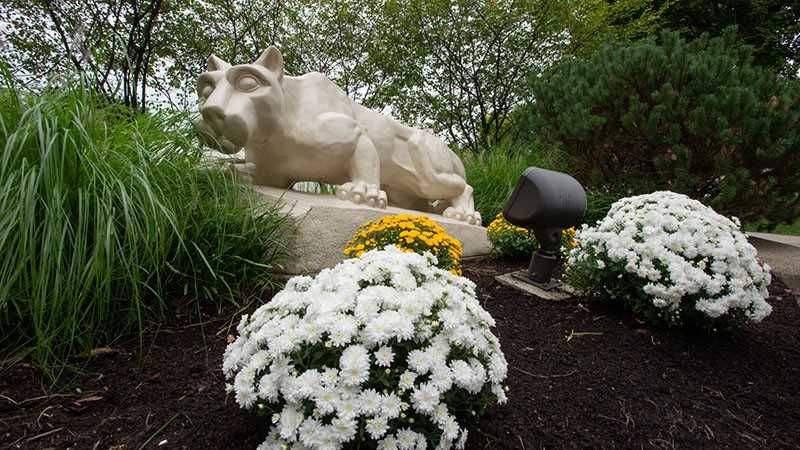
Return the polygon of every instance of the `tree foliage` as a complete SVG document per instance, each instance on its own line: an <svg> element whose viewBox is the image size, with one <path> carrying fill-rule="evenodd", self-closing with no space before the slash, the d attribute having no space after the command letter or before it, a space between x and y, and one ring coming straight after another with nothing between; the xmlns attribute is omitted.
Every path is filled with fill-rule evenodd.
<svg viewBox="0 0 800 450"><path fill-rule="evenodd" d="M154 53L166 44L163 16L169 13L169 7L164 0L100 0L89 2L77 0L32 0L11 0L0 8L10 32L5 39L4 57L29 84L40 84L49 77L71 73L76 73L91 81L94 89L108 99L120 100L126 105L144 110L147 105L148 80L157 69L151 65L155 62Z"/></svg>
<svg viewBox="0 0 800 450"><path fill-rule="evenodd" d="M660 13L645 0L494 0L334 0L322 2L311 0L104 0L89 3L79 0L9 0L0 9L9 26L2 38L7 42L3 57L33 86L52 76L77 72L94 81L96 89L108 97L142 109L153 104L166 104L179 109L194 109L194 80L205 68L207 56L212 53L235 64L253 61L265 47L274 44L281 48L290 75L319 70L340 85L352 98L371 107L383 109L408 122L432 128L460 147L475 150L496 142L513 143L527 130L511 126L513 110L530 97L524 80L532 73L539 73L565 54L588 52L607 40L632 39L653 28Z"/></svg>
<svg viewBox="0 0 800 450"><path fill-rule="evenodd" d="M570 14L567 22L570 35L570 42L566 52L571 55L587 55L597 50L606 43L629 43L658 33L663 25L662 16L671 3L665 2L660 5L648 0L574 0L569 6Z"/></svg>
<svg viewBox="0 0 800 450"><path fill-rule="evenodd" d="M397 82L391 67L397 56L381 36L385 19L381 11L380 3L366 0L337 0L322 2L311 0L245 0L233 2L229 0L217 0L193 1L176 15L171 26L175 38L168 51L174 62L167 75L177 89L193 92L193 85L197 75L205 70L207 57L212 53L229 62L237 64L253 62L269 45L278 45L285 59L287 73L296 75L314 71L323 73L339 84L350 97L369 106L382 107L386 105L384 89Z"/></svg>
<svg viewBox="0 0 800 450"><path fill-rule="evenodd" d="M723 37L686 42L675 33L663 33L659 42L649 39L630 46L612 45L587 58L563 61L549 76L535 79L531 87L536 101L531 105L541 138L560 145L571 158L571 168L589 188L601 192L623 191L644 193L664 189L688 194L723 213L736 215L746 220L765 218L767 226L794 220L800 213L800 90L797 82L781 78L767 69L753 65L751 48L742 45L729 30Z"/></svg>
<svg viewBox="0 0 800 450"><path fill-rule="evenodd" d="M800 2L796 0L732 0L718 1L696 0L659 0L654 3L665 10L661 17L662 26L681 32L683 36L689 39L696 38L705 33L715 36L721 35L727 27L736 26L739 37L754 48L753 61L757 64L770 67L790 77L797 77L800 66Z"/></svg>

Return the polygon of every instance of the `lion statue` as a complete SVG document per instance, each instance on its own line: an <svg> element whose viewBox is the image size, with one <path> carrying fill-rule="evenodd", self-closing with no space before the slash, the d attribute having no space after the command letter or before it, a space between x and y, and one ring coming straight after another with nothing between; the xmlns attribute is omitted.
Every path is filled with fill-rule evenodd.
<svg viewBox="0 0 800 450"><path fill-rule="evenodd" d="M208 70L199 76L197 83L201 117L195 123L205 143L226 153L235 153L245 148L245 161L235 166L251 183L289 189L297 181L312 181L336 185L337 198L382 209L388 204L398 207L436 213L472 224L480 225L481 217L474 207L473 188L466 183L464 166L458 156L440 139L429 131L412 128L354 102L333 82L320 73L310 73L295 77L284 74L284 60L279 50L272 45L254 63L232 66L213 55L208 58Z"/></svg>

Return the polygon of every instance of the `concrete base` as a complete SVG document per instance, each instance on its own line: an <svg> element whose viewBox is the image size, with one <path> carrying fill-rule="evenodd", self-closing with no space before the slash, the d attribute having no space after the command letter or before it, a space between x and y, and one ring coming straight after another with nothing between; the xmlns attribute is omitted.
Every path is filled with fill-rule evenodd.
<svg viewBox="0 0 800 450"><path fill-rule="evenodd" d="M782 244L794 246L800 248L800 236L775 234L769 233L749 232L746 234L750 237L777 242Z"/></svg>
<svg viewBox="0 0 800 450"><path fill-rule="evenodd" d="M562 288L547 290L521 280L516 275L527 274L527 271L518 271L497 276L495 279L500 283L504 285L518 290L524 293L538 298L544 300L549 300L556 301L565 300L573 297L574 296Z"/></svg>
<svg viewBox="0 0 800 450"><path fill-rule="evenodd" d="M308 193L263 186L251 186L268 203L280 202L283 211L295 219L297 228L294 240L288 244L292 255L283 266L283 273L292 275L315 273L325 268L334 266L344 259L343 249L360 225L387 215L406 213L415 214L425 214L443 226L451 236L462 241L464 258L489 254L490 248L485 228L441 216L437 214L425 213L393 207L379 209L351 203L329 195Z"/></svg>
<svg viewBox="0 0 800 450"><path fill-rule="evenodd" d="M794 245L789 243L781 242L776 239L767 239L751 236L749 240L757 249L759 259L768 264L772 269L773 273L779 277L784 283L796 293L800 293L800 247Z"/></svg>

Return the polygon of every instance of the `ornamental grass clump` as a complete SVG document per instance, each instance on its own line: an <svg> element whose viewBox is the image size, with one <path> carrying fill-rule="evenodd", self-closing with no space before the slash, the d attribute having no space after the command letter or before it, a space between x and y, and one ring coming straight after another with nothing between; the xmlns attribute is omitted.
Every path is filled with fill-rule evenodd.
<svg viewBox="0 0 800 450"><path fill-rule="evenodd" d="M142 333L148 323L163 320L181 298L214 303L238 303L275 285L272 269L285 255L284 239L291 228L277 206L262 206L251 192L220 171L201 170L201 157L185 116L165 113L141 114L117 104L111 104L80 84L50 85L37 94L23 92L10 82L0 89L0 299L0 354L27 356L55 379L73 355L110 343L129 332Z"/></svg>
<svg viewBox="0 0 800 450"><path fill-rule="evenodd" d="M272 420L268 436L259 449L307 448L312 449L361 448L396 449L464 448L467 437L466 425L493 403L507 401L503 384L507 373L507 363L496 336L490 330L495 321L478 303L473 282L435 267L435 258L429 253L422 255L388 247L345 261L313 278L306 276L293 277L282 291L250 316L244 315L237 329L239 336L225 351L223 370L239 406L256 411Z"/></svg>
<svg viewBox="0 0 800 450"><path fill-rule="evenodd" d="M684 195L671 192L656 193L625 198L614 203L607 216L594 227L585 227L577 233L578 246L570 253L566 275L569 283L582 294L621 305L649 323L714 330L734 328L748 321L759 322L771 313L771 307L765 300L771 279L769 267L758 262L755 249L740 230L738 218L728 219L703 204Z"/></svg>
<svg viewBox="0 0 800 450"><path fill-rule="evenodd" d="M531 230L516 226L507 221L500 212L487 228L487 236L490 242L492 249L492 255L499 258L520 259L530 258L532 254L539 246L534 234ZM570 250L576 246L575 237L575 228L570 228L563 231L561 241L562 253Z"/></svg>
<svg viewBox="0 0 800 450"><path fill-rule="evenodd" d="M457 275L461 275L461 266L462 246L461 242L449 235L443 227L425 215L399 214L383 217L366 223L360 227L345 247L344 254L348 257L359 257L372 249L382 249L392 245L404 251L420 253L429 252L435 256L438 267L452 272Z"/></svg>

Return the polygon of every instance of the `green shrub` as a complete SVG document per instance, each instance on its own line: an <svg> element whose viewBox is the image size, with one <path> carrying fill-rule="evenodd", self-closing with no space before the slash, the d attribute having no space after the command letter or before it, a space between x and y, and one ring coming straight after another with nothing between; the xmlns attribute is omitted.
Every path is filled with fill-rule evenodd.
<svg viewBox="0 0 800 450"><path fill-rule="evenodd" d="M497 214L501 212L508 198L522 173L529 167L533 166L558 170L559 157L557 153L540 148L528 149L514 149L503 146L495 146L478 153L464 151L459 154L464 164L468 182L474 189L475 208L481 214L484 224L488 224Z"/></svg>
<svg viewBox="0 0 800 450"><path fill-rule="evenodd" d="M568 156L567 168L591 191L642 193L663 189L684 193L709 205L726 215L736 215L748 223L762 219L767 228L782 222L790 223L800 215L800 92L797 81L783 79L763 68L752 65L751 49L737 42L732 31L721 37L685 42L675 33L663 33L659 40L645 40L628 46L611 44L586 59L566 59L547 75L532 82L534 124L543 141L561 147Z"/></svg>
<svg viewBox="0 0 800 450"><path fill-rule="evenodd" d="M68 355L108 342L126 332L141 331L146 320L160 318L172 302L182 297L218 302L235 301L244 288L257 292L272 286L271 267L283 257L283 235L287 231L285 219L272 207L258 206L247 190L218 171L197 170L200 158L185 117L161 114L136 114L123 107L105 104L81 86L56 86L38 95L21 95L13 86L0 91L0 233L0 346L5 352L30 351L34 360L45 367L60 368Z"/></svg>

